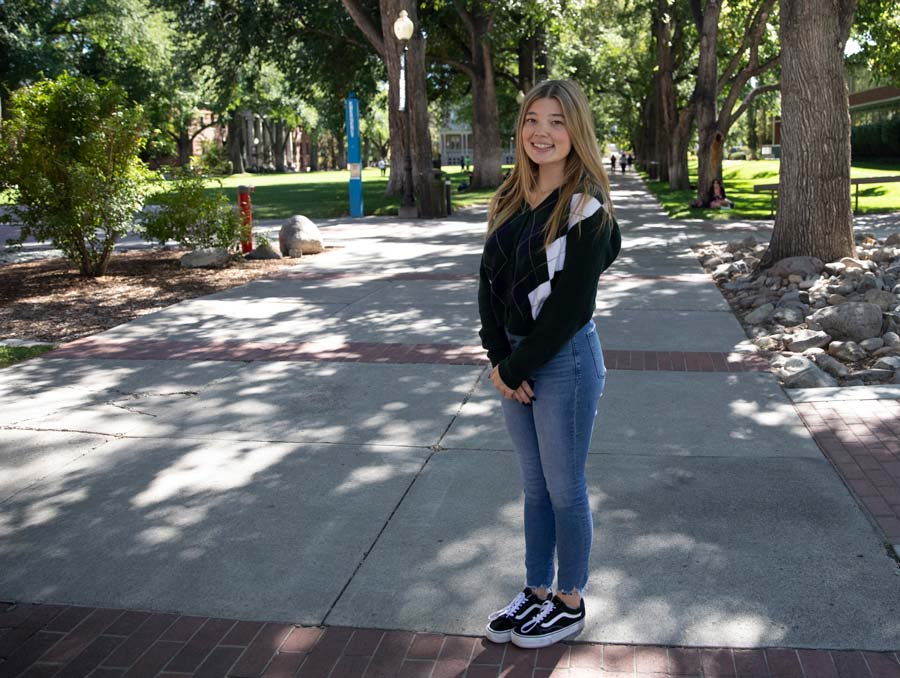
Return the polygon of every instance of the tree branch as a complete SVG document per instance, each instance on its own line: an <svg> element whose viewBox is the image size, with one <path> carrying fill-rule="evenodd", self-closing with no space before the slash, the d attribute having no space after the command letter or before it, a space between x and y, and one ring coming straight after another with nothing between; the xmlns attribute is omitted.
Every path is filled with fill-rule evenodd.
<svg viewBox="0 0 900 678"><path fill-rule="evenodd" d="M362 7L357 0L341 0L349 15L360 30L382 58L385 58L385 48L382 33L370 16Z"/></svg>
<svg viewBox="0 0 900 678"><path fill-rule="evenodd" d="M769 91L775 91L781 88L781 82L762 86L755 88L746 96L737 110L733 114L729 116L727 127L724 128L726 132L744 113L753 99L759 95Z"/></svg>

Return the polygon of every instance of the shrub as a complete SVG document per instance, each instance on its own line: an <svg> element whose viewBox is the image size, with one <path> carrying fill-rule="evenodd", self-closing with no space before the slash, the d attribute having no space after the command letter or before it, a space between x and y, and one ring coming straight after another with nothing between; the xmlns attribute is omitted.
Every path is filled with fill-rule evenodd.
<svg viewBox="0 0 900 678"><path fill-rule="evenodd" d="M204 174L211 176L226 176L232 174L232 164L227 155L224 146L216 140L203 140L201 143L202 154L196 159L196 167Z"/></svg>
<svg viewBox="0 0 900 678"><path fill-rule="evenodd" d="M11 188L15 205L10 212L22 223L20 238L9 242L20 245L29 235L40 241L49 240L78 266L83 276L104 276L116 240L126 234L141 203L150 174L139 156L143 143L143 113L139 106L127 106L122 90L113 84L100 85L88 79L65 74L54 80L43 80L12 93L9 116L0 130L0 189Z"/></svg>
<svg viewBox="0 0 900 678"><path fill-rule="evenodd" d="M224 195L206 193L204 176L190 170L180 170L165 192L157 195L154 200L159 206L158 212L145 217L144 231L147 237L164 243L170 240L175 240L192 249L202 247L221 247L229 250L239 245L241 233L240 217Z"/></svg>

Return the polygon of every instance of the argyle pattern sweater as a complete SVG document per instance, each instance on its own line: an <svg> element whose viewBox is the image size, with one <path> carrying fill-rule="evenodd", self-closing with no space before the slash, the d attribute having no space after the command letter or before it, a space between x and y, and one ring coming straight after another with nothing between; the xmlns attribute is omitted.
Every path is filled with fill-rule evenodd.
<svg viewBox="0 0 900 678"><path fill-rule="evenodd" d="M486 240L481 262L478 299L481 327L479 334L493 367L499 365L499 375L508 387L515 389L558 352L594 314L599 275L613 263L621 248L621 236L617 223L610 217L604 225L605 208L600 197L575 194L572 199L566 224L556 240L544 247L544 227L559 198L558 188L535 209L528 207L498 228ZM505 332L526 337L512 351Z"/></svg>

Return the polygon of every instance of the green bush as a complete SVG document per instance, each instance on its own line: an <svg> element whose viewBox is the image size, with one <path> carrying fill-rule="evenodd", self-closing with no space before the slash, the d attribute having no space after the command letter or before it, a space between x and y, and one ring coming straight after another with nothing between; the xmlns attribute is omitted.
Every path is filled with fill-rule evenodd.
<svg viewBox="0 0 900 678"><path fill-rule="evenodd" d="M43 80L12 93L8 118L0 129L0 191L10 188L15 205L10 212L22 223L20 238L10 242L21 245L30 235L40 241L49 240L80 268L82 275L104 276L116 240L127 233L136 211L140 208L150 174L139 156L143 143L143 114L140 107L127 105L122 90L113 84L100 85L88 79L65 74L54 80Z"/></svg>
<svg viewBox="0 0 900 678"><path fill-rule="evenodd" d="M202 154L196 158L195 165L202 173L211 176L227 176L233 173L231 161L228 158L224 146L216 140L203 140L201 143Z"/></svg>
<svg viewBox="0 0 900 678"><path fill-rule="evenodd" d="M145 218L144 229L146 237L163 243L174 240L189 248L210 247L234 248L240 243L241 229L241 220L226 197L220 193L206 193L203 175L189 170L181 170L171 184L166 186L166 192L157 195L155 199L159 209Z"/></svg>
<svg viewBox="0 0 900 678"><path fill-rule="evenodd" d="M895 115L893 118L863 125L854 126L851 131L851 141L853 159L865 158L900 157L900 116Z"/></svg>

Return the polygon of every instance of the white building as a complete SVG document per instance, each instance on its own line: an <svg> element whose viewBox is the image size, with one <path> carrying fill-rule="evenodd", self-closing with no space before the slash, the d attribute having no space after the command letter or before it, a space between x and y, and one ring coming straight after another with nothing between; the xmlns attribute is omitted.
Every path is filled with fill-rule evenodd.
<svg viewBox="0 0 900 678"><path fill-rule="evenodd" d="M439 148L443 165L459 165L466 157L472 164L474 156L474 147L472 130L468 124L457 122L451 115L451 119L439 132ZM501 152L501 163L506 164L513 164L515 160L515 150L514 137L506 135Z"/></svg>

